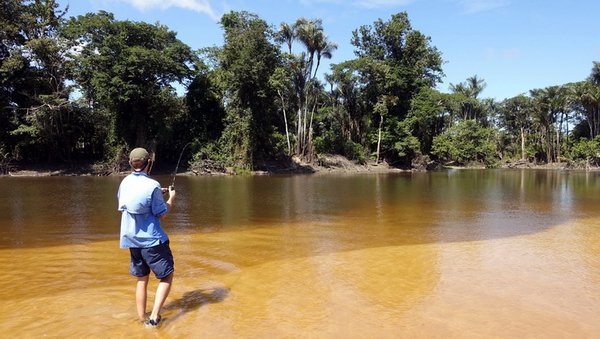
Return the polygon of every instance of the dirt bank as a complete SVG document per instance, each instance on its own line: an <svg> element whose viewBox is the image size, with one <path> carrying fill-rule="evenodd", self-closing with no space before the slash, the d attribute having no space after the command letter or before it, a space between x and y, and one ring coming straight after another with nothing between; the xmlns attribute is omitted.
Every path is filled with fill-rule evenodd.
<svg viewBox="0 0 600 339"><path fill-rule="evenodd" d="M339 173L394 173L412 171L408 169L399 169L384 162L380 163L371 162L359 163L338 155L320 155L312 162L304 161L295 156L286 161L272 162L264 162L257 165L257 169L250 173L254 175L287 174L316 174ZM62 176L93 176L124 175L129 172L111 172L89 165L74 166L67 168L56 166L16 166L2 176L21 177ZM502 164L500 168L519 169L571 170L599 171L600 167L568 162L545 164L540 164L518 161ZM200 165L178 173L184 175L241 175L234 168L217 168L213 166L204 166ZM163 164L152 169L152 173L171 175L174 167L169 164ZM440 168L467 169L484 169L484 167L472 167L446 166Z"/></svg>

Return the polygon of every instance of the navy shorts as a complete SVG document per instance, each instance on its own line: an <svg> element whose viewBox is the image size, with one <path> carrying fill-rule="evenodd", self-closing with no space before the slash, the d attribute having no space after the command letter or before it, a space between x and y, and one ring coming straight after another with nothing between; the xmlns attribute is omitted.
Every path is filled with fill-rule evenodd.
<svg viewBox="0 0 600 339"><path fill-rule="evenodd" d="M150 248L130 248L131 261L130 264L130 272L133 276L142 277L149 275L150 271L152 271L158 279L165 278L174 272L174 259L169 245L169 241Z"/></svg>

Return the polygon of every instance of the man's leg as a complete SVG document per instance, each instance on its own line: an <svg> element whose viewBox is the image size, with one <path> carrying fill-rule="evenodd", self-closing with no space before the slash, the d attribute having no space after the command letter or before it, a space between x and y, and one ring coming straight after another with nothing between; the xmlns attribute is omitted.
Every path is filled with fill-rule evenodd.
<svg viewBox="0 0 600 339"><path fill-rule="evenodd" d="M152 312L149 319L157 320L161 309L163 305L167 298L170 291L173 278L173 273L172 273L166 277L161 279L159 283L157 288L153 307Z"/></svg>
<svg viewBox="0 0 600 339"><path fill-rule="evenodd" d="M144 321L145 319L146 306L147 294L147 287L149 279L149 275L145 275L147 276L137 278L136 291L136 304L138 316L140 320Z"/></svg>

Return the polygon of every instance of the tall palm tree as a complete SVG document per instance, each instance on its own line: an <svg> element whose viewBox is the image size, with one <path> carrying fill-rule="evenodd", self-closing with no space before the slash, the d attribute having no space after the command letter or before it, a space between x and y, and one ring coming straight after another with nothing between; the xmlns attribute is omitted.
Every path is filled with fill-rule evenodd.
<svg viewBox="0 0 600 339"><path fill-rule="evenodd" d="M455 84L450 83L450 90L454 93L459 93L464 95L469 98L477 99L480 93L484 90L487 85L484 79L480 78L476 75L473 76L468 78L467 77L466 82Z"/></svg>
<svg viewBox="0 0 600 339"><path fill-rule="evenodd" d="M517 130L520 136L521 160L526 160L526 154L525 148L526 142L526 135L531 126L532 104L532 99L529 97L522 94L512 98L504 100L500 109L501 118L506 127L511 131Z"/></svg>
<svg viewBox="0 0 600 339"><path fill-rule="evenodd" d="M588 81L594 84L599 85L600 85L600 62L596 61L594 61L591 73L588 79Z"/></svg>
<svg viewBox="0 0 600 339"><path fill-rule="evenodd" d="M559 86L551 86L546 88L531 90L530 92L535 103L538 121L546 138L546 145L547 159L549 162L560 161L560 145L562 126L565 120L568 109L567 104L567 95L565 87ZM551 133L554 128L554 134Z"/></svg>
<svg viewBox="0 0 600 339"><path fill-rule="evenodd" d="M287 24L288 23L282 23L281 22L279 31L277 33L276 38L275 40L280 43L284 43L288 46L288 50L291 55L292 52L292 46L293 42L296 38L296 31L295 26Z"/></svg>
<svg viewBox="0 0 600 339"><path fill-rule="evenodd" d="M303 18L299 18L295 24L297 34L297 38L305 47L307 52L308 62L307 60L306 79L308 80L312 73L315 54L320 43L323 39L323 33L322 22L320 19L310 20Z"/></svg>
<svg viewBox="0 0 600 339"><path fill-rule="evenodd" d="M580 82L574 84L571 88L571 96L576 109L581 112L584 116L589 128L591 139L600 134L600 85L595 85L590 82Z"/></svg>
<svg viewBox="0 0 600 339"><path fill-rule="evenodd" d="M475 75L466 79L466 82L455 84L450 84L450 89L453 93L463 96L460 104L461 108L461 114L464 120L470 119L485 120L483 114L483 105L477 97L485 89L486 85L484 79L480 78L476 75Z"/></svg>
<svg viewBox="0 0 600 339"><path fill-rule="evenodd" d="M320 65L321 58L331 59L333 51L335 51L338 47L337 43L327 41L327 35L322 35L323 38L319 41L316 47L317 57L317 62L314 73L313 78L315 77L318 69Z"/></svg>
<svg viewBox="0 0 600 339"><path fill-rule="evenodd" d="M306 50L290 59L296 95L298 107L297 114L297 139L296 152L300 155L306 155L307 150L311 149L310 145L312 138L310 124L308 120L310 102L313 108L317 106L317 96L310 89L321 88L316 79L317 71L320 65L321 58L331 58L333 51L337 48L337 44L328 41L323 31L322 20L319 19L309 20L305 18L300 18L292 25L281 23L277 37L277 41L287 44L290 55L292 52L292 42L295 40L299 41L306 49ZM312 109L311 111L311 121L312 119Z"/></svg>
<svg viewBox="0 0 600 339"><path fill-rule="evenodd" d="M475 76L470 77L466 80L469 93L469 97L476 99L479 95L485 88L487 85L484 79L480 78L479 79L477 75L473 75Z"/></svg>

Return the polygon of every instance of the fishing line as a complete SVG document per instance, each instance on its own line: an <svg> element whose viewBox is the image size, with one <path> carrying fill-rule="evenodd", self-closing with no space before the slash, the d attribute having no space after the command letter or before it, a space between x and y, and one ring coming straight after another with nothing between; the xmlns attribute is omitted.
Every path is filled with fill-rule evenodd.
<svg viewBox="0 0 600 339"><path fill-rule="evenodd" d="M170 187L174 188L175 187L174 183L175 183L176 176L180 162L182 158L182 156L185 150L192 142L188 142L188 143L184 145L180 154L179 157L178 161L176 165L175 171L174 171Z"/></svg>

